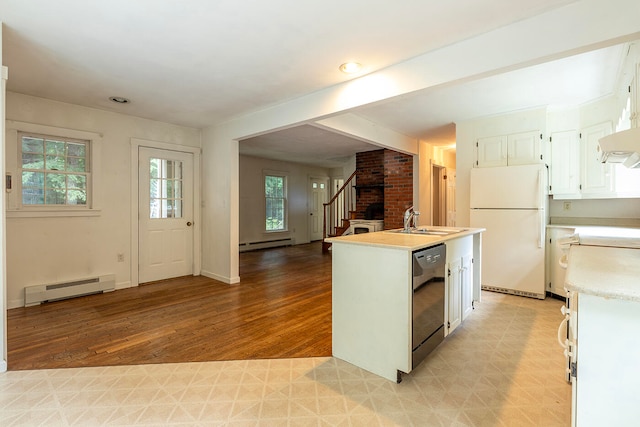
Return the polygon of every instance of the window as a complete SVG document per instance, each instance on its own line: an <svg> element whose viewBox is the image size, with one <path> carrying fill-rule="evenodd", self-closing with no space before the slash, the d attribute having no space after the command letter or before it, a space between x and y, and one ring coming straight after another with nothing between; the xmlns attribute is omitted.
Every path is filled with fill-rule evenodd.
<svg viewBox="0 0 640 427"><path fill-rule="evenodd" d="M150 218L155 219L178 218L182 218L182 208L183 204L182 191L182 161L154 158L150 158Z"/></svg>
<svg viewBox="0 0 640 427"><path fill-rule="evenodd" d="M265 175L265 198L266 214L265 231L282 231L286 230L286 195L287 191L286 186L286 176Z"/></svg>
<svg viewBox="0 0 640 427"><path fill-rule="evenodd" d="M19 133L19 139L21 166L21 202L23 207L40 206L63 206L86 207L90 205L90 199L91 195L89 191L91 178L90 171L90 141L53 136L27 133Z"/></svg>

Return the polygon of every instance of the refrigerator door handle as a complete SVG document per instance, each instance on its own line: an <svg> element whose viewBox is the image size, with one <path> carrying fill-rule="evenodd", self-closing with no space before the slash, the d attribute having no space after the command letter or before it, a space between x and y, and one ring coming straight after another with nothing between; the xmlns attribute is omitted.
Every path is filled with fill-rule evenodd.
<svg viewBox="0 0 640 427"><path fill-rule="evenodd" d="M543 248L544 246L545 228L544 214L544 210L543 209L539 209L537 210L539 226L538 231L538 248Z"/></svg>
<svg viewBox="0 0 640 427"><path fill-rule="evenodd" d="M538 171L537 188L537 193L539 197L540 202L541 204L544 197L544 192L542 188L542 185L544 181L543 172L542 168L541 167ZM538 206L538 208L542 208L544 206Z"/></svg>

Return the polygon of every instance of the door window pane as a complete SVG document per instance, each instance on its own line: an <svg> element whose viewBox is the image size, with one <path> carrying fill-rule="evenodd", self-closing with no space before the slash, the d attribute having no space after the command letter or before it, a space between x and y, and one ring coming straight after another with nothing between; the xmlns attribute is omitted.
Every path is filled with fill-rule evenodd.
<svg viewBox="0 0 640 427"><path fill-rule="evenodd" d="M171 218L182 218L182 208L183 204L182 195L182 162L173 160L156 158L150 158L150 218L154 219Z"/></svg>

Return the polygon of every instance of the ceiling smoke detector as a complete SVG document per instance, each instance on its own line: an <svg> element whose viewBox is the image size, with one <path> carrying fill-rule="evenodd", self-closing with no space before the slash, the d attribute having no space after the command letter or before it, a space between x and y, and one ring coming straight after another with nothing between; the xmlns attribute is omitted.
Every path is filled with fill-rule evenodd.
<svg viewBox="0 0 640 427"><path fill-rule="evenodd" d="M116 96L112 96L108 98L110 99L109 100L115 103L122 104L126 104L131 102L128 98Z"/></svg>

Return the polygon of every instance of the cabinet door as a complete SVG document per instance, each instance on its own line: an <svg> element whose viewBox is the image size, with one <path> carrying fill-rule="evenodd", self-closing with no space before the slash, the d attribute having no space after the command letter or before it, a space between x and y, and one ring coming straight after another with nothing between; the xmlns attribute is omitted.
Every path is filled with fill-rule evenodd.
<svg viewBox="0 0 640 427"><path fill-rule="evenodd" d="M547 290L554 294L562 297L566 296L566 292L564 288L564 281L566 273L566 269L560 266L559 261L564 253L557 243L559 238L575 233L575 228L567 228L547 227L547 235L549 238L549 245L548 250L546 253L548 267L546 280L547 284Z"/></svg>
<svg viewBox="0 0 640 427"><path fill-rule="evenodd" d="M541 148L542 144L541 134L538 130L537 131L529 132L507 135L507 147L508 159L507 164L510 165L536 164L542 162Z"/></svg>
<svg viewBox="0 0 640 427"><path fill-rule="evenodd" d="M499 136L495 137L479 138L476 143L477 159L476 163L477 167L486 167L507 166L507 138L504 136Z"/></svg>
<svg viewBox="0 0 640 427"><path fill-rule="evenodd" d="M461 311L461 276L462 270L461 259L459 258L447 264L448 270L447 297L447 314L446 333L447 335L454 331L456 327L460 325L462 320Z"/></svg>
<svg viewBox="0 0 640 427"><path fill-rule="evenodd" d="M571 130L571 131L557 132L551 133L551 192L555 198L576 198L580 197L580 145L577 131Z"/></svg>
<svg viewBox="0 0 640 427"><path fill-rule="evenodd" d="M636 64L634 76L630 84L629 90L630 92L630 115L631 127L640 127L640 63Z"/></svg>
<svg viewBox="0 0 640 427"><path fill-rule="evenodd" d="M473 279L472 262L472 254L468 254L462 258L461 275L461 293L462 315L462 321L464 321L471 313L473 309L473 285L472 277Z"/></svg>
<svg viewBox="0 0 640 427"><path fill-rule="evenodd" d="M581 191L583 196L592 197L610 197L614 194L613 189L613 169L611 163L601 163L597 158L598 140L602 137L611 134L613 125L609 122L589 127L585 129L581 132L582 170L582 184Z"/></svg>

